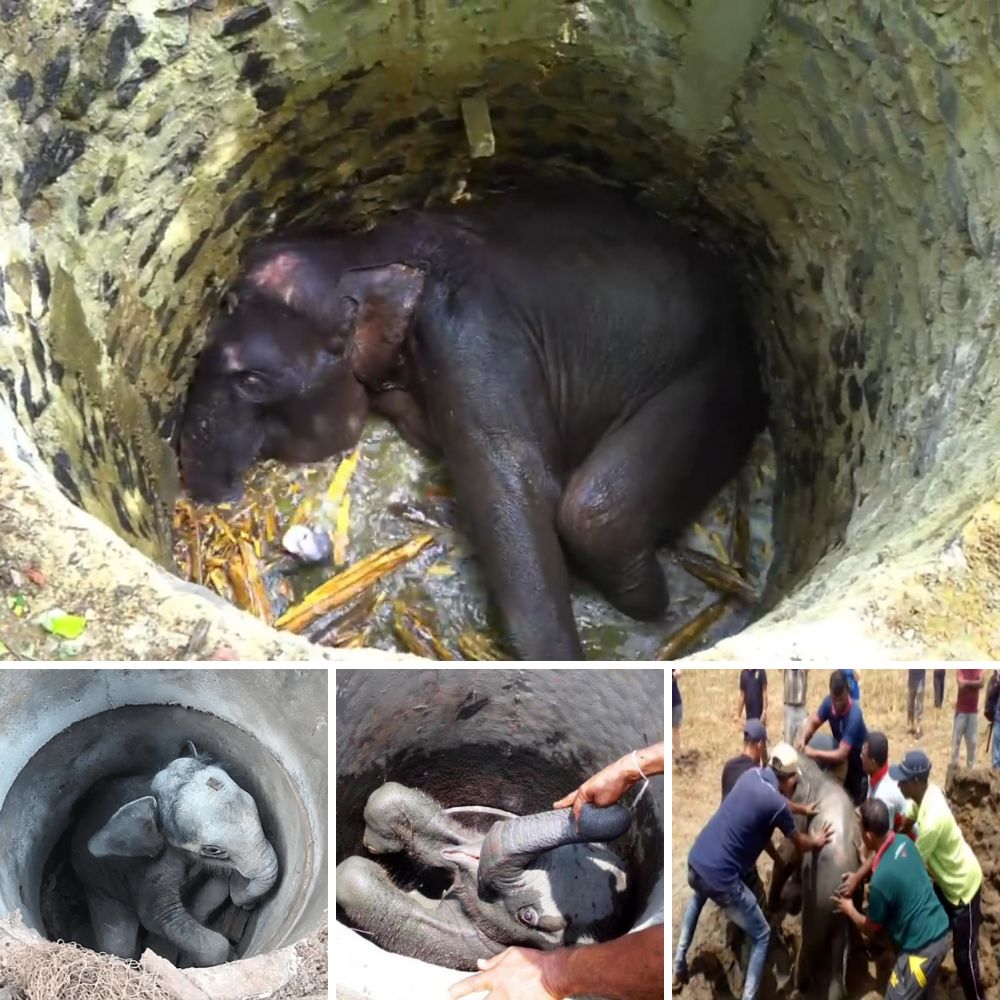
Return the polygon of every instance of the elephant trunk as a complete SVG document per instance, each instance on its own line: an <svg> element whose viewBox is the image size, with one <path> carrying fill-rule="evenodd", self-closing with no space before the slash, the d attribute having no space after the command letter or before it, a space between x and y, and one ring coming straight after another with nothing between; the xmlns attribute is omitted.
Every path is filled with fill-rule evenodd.
<svg viewBox="0 0 1000 1000"><path fill-rule="evenodd" d="M582 808L578 825L574 823L571 809L556 810L497 822L490 829L482 843L478 872L480 892L502 894L518 882L523 872L541 854L567 844L615 840L628 829L631 819L629 811L621 805L601 808L587 804Z"/></svg>
<svg viewBox="0 0 1000 1000"><path fill-rule="evenodd" d="M278 861L272 846L262 834L252 852L238 862L230 878L230 895L233 903L247 908L271 889L277 880L278 872Z"/></svg>

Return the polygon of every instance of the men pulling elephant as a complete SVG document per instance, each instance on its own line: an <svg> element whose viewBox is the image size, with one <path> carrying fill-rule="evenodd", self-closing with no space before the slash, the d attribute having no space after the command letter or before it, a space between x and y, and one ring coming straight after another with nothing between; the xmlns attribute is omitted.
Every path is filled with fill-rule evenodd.
<svg viewBox="0 0 1000 1000"><path fill-rule="evenodd" d="M852 698L848 680L843 670L836 670L831 675L828 695L821 703L815 714L807 720L795 745L798 750L814 760L822 767L833 772L843 784L856 807L863 802L867 792L867 781L861 761L861 749L867 735L867 731L860 703ZM829 723L833 739L833 746L820 738L812 739L824 722Z"/></svg>
<svg viewBox="0 0 1000 1000"><path fill-rule="evenodd" d="M902 793L908 801L908 825L915 823L919 830L916 843L920 856L934 881L935 892L947 915L952 929L954 957L965 1000L985 1000L986 994L981 978L979 958L979 938L982 919L981 909L982 869L972 849L966 841L941 788L929 782L931 763L926 754L920 749L908 752L900 764L890 768L890 776L897 780Z"/></svg>
<svg viewBox="0 0 1000 1000"><path fill-rule="evenodd" d="M871 798L861 808L862 837L873 858L867 917L859 912L849 896L833 896L836 909L852 921L866 939L886 929L898 948L899 953L890 977L885 1000L925 1000L930 996L948 948L948 917L937 898L914 841L891 830L889 811L882 800Z"/></svg>
<svg viewBox="0 0 1000 1000"><path fill-rule="evenodd" d="M790 745L782 743L774 748L769 767L748 770L739 780L695 841L688 858L688 883L695 892L683 918L674 965L673 992L678 994L688 979L686 958L704 905L710 899L747 933L753 943L741 1000L756 1000L759 994L771 930L757 900L743 880L770 839L774 829L778 827L803 855L819 851L833 839L833 826L827 822L815 836L797 830L789 801L794 793L799 776L799 756Z"/></svg>

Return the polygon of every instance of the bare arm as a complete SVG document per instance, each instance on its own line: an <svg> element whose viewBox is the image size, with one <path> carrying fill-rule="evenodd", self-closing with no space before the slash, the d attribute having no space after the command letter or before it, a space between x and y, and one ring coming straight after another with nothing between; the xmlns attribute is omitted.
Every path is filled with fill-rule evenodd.
<svg viewBox="0 0 1000 1000"><path fill-rule="evenodd" d="M577 821L583 805L589 802L602 807L614 804L633 785L646 776L662 774L664 769L664 741L639 750L628 753L587 780L574 791L552 804L555 809L572 806L574 817Z"/></svg>
<svg viewBox="0 0 1000 1000"><path fill-rule="evenodd" d="M745 694L741 687L739 703L735 719L738 722L745 709Z"/></svg>
<svg viewBox="0 0 1000 1000"><path fill-rule="evenodd" d="M841 742L839 746L833 751L820 750L810 747L805 747L804 752L812 759L835 765L845 761L848 757L852 748L851 745L845 742Z"/></svg>
<svg viewBox="0 0 1000 1000"><path fill-rule="evenodd" d="M816 835L811 835L795 830L789 836L798 851L803 855L810 851L818 851L833 839L833 827L828 821Z"/></svg>
<svg viewBox="0 0 1000 1000"><path fill-rule="evenodd" d="M850 898L854 895L860 885L870 877L874 865L875 853L868 857L857 871L853 873L845 874L840 887L838 891L839 895Z"/></svg>
<svg viewBox="0 0 1000 1000"><path fill-rule="evenodd" d="M489 990L489 1000L544 1000L581 995L596 995L613 1000L661 1000L663 995L664 955L664 927L657 925L608 942L541 952L533 949L511 948L479 965L482 971L455 984L449 990L450 1000Z"/></svg>
<svg viewBox="0 0 1000 1000"><path fill-rule="evenodd" d="M850 898L836 895L833 899L835 912L839 910L852 921L865 938L871 938L882 929L879 925L874 923L864 915L857 910Z"/></svg>
<svg viewBox="0 0 1000 1000"><path fill-rule="evenodd" d="M802 729L798 740L795 745L798 750L803 750L822 723L814 714L807 719Z"/></svg>

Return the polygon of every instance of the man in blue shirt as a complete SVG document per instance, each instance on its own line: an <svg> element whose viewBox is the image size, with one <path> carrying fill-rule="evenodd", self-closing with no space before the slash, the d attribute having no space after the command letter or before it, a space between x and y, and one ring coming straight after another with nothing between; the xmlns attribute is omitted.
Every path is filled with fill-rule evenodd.
<svg viewBox="0 0 1000 1000"><path fill-rule="evenodd" d="M867 736L867 730L860 705L851 698L847 681L842 670L832 672L830 683L830 694L824 699L814 715L806 721L795 747L815 760L824 768L836 772L856 807L866 799L868 782L861 762L861 752ZM823 738L809 745L815 733L825 721L829 723L833 738L833 746L829 748L818 745Z"/></svg>
<svg viewBox="0 0 1000 1000"><path fill-rule="evenodd" d="M799 852L818 851L833 838L833 830L828 822L815 837L796 831L789 802L798 781L798 756L790 745L783 743L774 748L769 767L749 770L740 778L696 840L688 856L688 882L695 893L683 917L674 964L673 993L679 993L688 978L686 958L704 905L711 898L746 934L753 943L741 1000L757 1000L770 934L769 926L754 895L743 881L743 876L754 864L776 827L792 840Z"/></svg>

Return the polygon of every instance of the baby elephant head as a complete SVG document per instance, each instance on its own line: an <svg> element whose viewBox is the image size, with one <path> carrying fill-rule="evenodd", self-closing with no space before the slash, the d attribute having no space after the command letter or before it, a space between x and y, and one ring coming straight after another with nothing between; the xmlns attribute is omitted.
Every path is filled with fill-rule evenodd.
<svg viewBox="0 0 1000 1000"><path fill-rule="evenodd" d="M189 741L179 757L153 777L150 794L124 804L87 842L93 856L158 857L164 850L173 849L213 869L230 874L230 894L234 903L249 908L276 883L279 865L274 851L264 834L254 799L208 756L200 755Z"/></svg>
<svg viewBox="0 0 1000 1000"><path fill-rule="evenodd" d="M600 808L585 804L577 826L568 808L496 822L482 842L478 868L478 889L484 916L496 925L499 940L531 944L544 948L606 938L614 930L622 909L627 882L625 864L614 852L590 842L615 840L630 827L630 813L622 806Z"/></svg>
<svg viewBox="0 0 1000 1000"><path fill-rule="evenodd" d="M224 310L213 323L186 399L179 444L182 481L194 500L215 502L240 496L244 472L258 459L273 458L286 462L315 461L352 448L359 440L370 405L366 389L377 391L401 366L404 345L423 285L423 272L392 262L374 267L351 267L349 239L327 241L325 248L297 249L280 241L254 249L242 275L227 295Z"/></svg>

